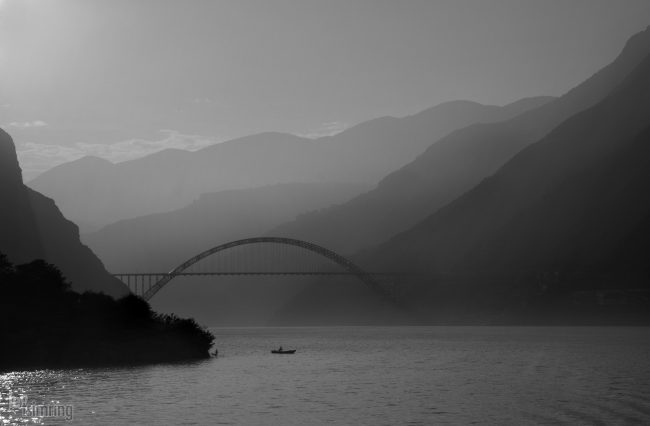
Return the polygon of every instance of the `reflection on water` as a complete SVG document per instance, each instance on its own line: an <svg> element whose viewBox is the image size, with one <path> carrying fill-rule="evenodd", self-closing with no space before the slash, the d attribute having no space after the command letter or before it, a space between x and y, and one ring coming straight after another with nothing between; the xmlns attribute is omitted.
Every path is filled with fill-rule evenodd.
<svg viewBox="0 0 650 426"><path fill-rule="evenodd" d="M11 372L0 375L0 421L4 424L50 424L48 420L67 421L73 420L73 406L48 397L56 392L56 388L65 389L64 383L69 380L74 380L74 371L55 371L41 370L29 372Z"/></svg>
<svg viewBox="0 0 650 426"><path fill-rule="evenodd" d="M375 425L412 424L621 424L650 422L650 328L401 327L387 328L361 327L357 328L243 328L215 329L220 357L196 363L113 369L21 372L0 375L0 419L6 424L271 424L352 424ZM22 395L30 404L74 406L74 420L50 417L23 417L14 405ZM295 355L271 355L269 350L281 346L299 349Z"/></svg>

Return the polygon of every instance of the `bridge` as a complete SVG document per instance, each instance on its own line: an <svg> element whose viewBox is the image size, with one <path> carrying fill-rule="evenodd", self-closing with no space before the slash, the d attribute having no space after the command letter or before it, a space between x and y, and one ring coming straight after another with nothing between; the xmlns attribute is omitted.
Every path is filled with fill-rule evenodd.
<svg viewBox="0 0 650 426"><path fill-rule="evenodd" d="M131 292L148 301L176 277L213 276L354 276L361 282L380 295L390 300L394 300L394 295L387 285L380 283L379 275L392 275L366 272L346 258L330 250L316 244L296 239L280 237L258 237L238 240L219 245L199 253L181 264L169 272L129 273L118 273L114 275L128 286ZM318 263L310 265L299 270L296 266L296 254L304 256L305 253L317 255ZM338 270L326 270L323 260L332 265L336 265ZM244 247L253 249L242 253ZM290 253L293 248L297 253Z"/></svg>

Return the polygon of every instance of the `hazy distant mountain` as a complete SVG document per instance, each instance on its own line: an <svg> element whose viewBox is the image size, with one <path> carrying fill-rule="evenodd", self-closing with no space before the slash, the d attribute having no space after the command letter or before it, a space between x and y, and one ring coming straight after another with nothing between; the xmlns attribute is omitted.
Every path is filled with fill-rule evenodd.
<svg viewBox="0 0 650 426"><path fill-rule="evenodd" d="M43 259L57 266L69 280L76 291L90 290L103 292L114 296L126 294L128 290L120 282L109 275L97 257L85 246L80 243L77 226L65 219L52 200L26 187L22 182L21 171L19 167L13 142L8 134L0 129L0 201L0 252L6 254L13 263L25 263L35 259Z"/></svg>
<svg viewBox="0 0 650 426"><path fill-rule="evenodd" d="M410 325L418 323L417 319L408 310L403 310L394 304L383 299L375 292L363 284L355 277L349 277L333 279L314 277L309 283L300 287L292 299L275 312L268 320L269 325L289 326L298 324L306 326L369 325Z"/></svg>
<svg viewBox="0 0 650 426"><path fill-rule="evenodd" d="M650 76L650 54L619 87L601 102L564 122L543 139L522 151L491 177L463 196L412 228L380 246L371 256L375 265L464 277L464 286L456 285L455 291L468 297L484 297L503 304L509 299L547 293L570 294L576 290L607 288L648 289L650 224ZM628 49L640 40L637 35Z"/></svg>
<svg viewBox="0 0 650 426"><path fill-rule="evenodd" d="M116 272L157 272L170 270L190 257L214 246L237 239L262 235L274 227L306 211L323 208L348 199L363 189L357 185L330 183L294 183L275 185L257 188L225 191L203 195L188 206L178 210L121 221L105 227L100 231L82 236L84 241L101 257L109 270Z"/></svg>
<svg viewBox="0 0 650 426"><path fill-rule="evenodd" d="M387 174L410 162L435 140L452 131L476 122L492 122L506 119L547 102L548 98L531 98L504 107L488 106L462 101L444 103L415 115L403 118L384 117L359 124L333 137L325 137L314 140L281 133L267 133L250 136L214 145L195 152L167 150L136 160L115 164L96 158L85 158L59 166L43 174L29 183L31 187L55 199L66 216L79 223L83 230L91 230L124 219L181 208L196 199L200 194L230 189L248 188L278 183L301 182L353 182L367 185L374 184Z"/></svg>
<svg viewBox="0 0 650 426"><path fill-rule="evenodd" d="M538 140L567 118L593 105L611 92L650 51L650 29L633 36L615 61L578 86L559 98L523 113L509 120L497 123L475 124L451 133L433 144L414 161L383 179L375 189L339 206L301 216L297 220L277 228L273 233L302 238L348 253L382 242L394 235L407 229L467 191L492 174L524 147Z"/></svg>

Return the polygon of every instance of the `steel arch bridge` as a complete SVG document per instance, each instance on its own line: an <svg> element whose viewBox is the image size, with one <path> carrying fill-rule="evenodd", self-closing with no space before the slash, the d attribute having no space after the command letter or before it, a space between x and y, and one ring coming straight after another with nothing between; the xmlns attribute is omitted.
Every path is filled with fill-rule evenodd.
<svg viewBox="0 0 650 426"><path fill-rule="evenodd" d="M389 299L394 299L386 287L381 285L376 278L377 274L368 273L346 258L330 250L316 244L292 238L276 237L256 237L233 241L219 245L204 251L182 263L170 272L164 273L118 273L114 275L128 286L131 292L148 301L171 281L176 277L185 276L263 275L353 275L375 292ZM345 272L303 272L283 271L279 272L265 271L254 271L250 272L234 271L188 272L189 268L206 258L235 247L255 244L277 244L301 248L317 254L344 268Z"/></svg>

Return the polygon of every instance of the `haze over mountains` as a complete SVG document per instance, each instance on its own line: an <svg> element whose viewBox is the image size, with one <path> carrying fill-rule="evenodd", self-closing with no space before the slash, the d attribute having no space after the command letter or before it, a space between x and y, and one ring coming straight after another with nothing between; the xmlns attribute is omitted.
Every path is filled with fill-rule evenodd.
<svg viewBox="0 0 650 426"><path fill-rule="evenodd" d="M615 61L561 97L524 112L511 119L496 123L477 124L457 130L437 141L412 162L383 179L375 189L359 196L347 203L301 217L272 231L272 233L302 238L348 253L380 243L399 232L407 229L464 193L498 170L505 162L522 149L538 140L567 118L604 98L619 84L650 51L650 31L646 30L632 37Z"/></svg>
<svg viewBox="0 0 650 426"><path fill-rule="evenodd" d="M650 53L603 101L567 120L540 141L523 150L495 174L458 199L409 230L399 235L367 254L373 264L412 271L417 270L430 274L426 291L439 297L448 295L451 281L455 298L482 299L482 305L492 304L492 309L512 309L514 304L529 303L546 298L564 303L579 291L618 290L640 294L640 296L622 296L624 303L642 302L648 293L648 278L650 271L647 260L650 252L646 243L650 237L650 131ZM643 37L636 36L626 50L649 44L647 30Z"/></svg>
<svg viewBox="0 0 650 426"><path fill-rule="evenodd" d="M540 141L521 152L494 175L460 198L408 231L392 239L378 249L382 260L430 271L480 274L493 273L517 274L521 271L554 270L565 272L614 272L619 275L623 266L629 272L647 272L648 265L636 244L645 239L646 223L650 216L650 200L647 196L650 183L650 153L650 54L630 76L603 101L569 119ZM636 252L637 256L626 258L621 253ZM628 250L628 244L635 244L634 250Z"/></svg>
<svg viewBox="0 0 650 426"><path fill-rule="evenodd" d="M16 156L15 147L11 138L6 132L0 129L0 207L0 252L8 256L9 260L16 263L26 263L36 259L42 259L57 266L71 283L74 290L102 292L113 296L128 295L128 290L121 282L109 275L98 258L85 246L81 244L77 226L63 217L52 200L23 185L20 168Z"/></svg>
<svg viewBox="0 0 650 426"><path fill-rule="evenodd" d="M650 209L650 27L632 37L614 61L562 96L529 98L501 107L462 101L446 103L405 118L384 117L362 123L335 136L311 140L283 133L264 133L226 142L194 152L170 150L116 165L97 158L86 158L54 168L29 184L53 197L65 213L88 229L104 227L83 237L112 271L165 271L200 251L231 240L267 234L303 239L351 256L372 271L421 272L419 278L405 279L406 301L429 321L506 316L533 306L572 312L582 309L574 300L578 293L589 293L593 305L603 291L618 290L626 302L635 293L640 301L648 299ZM155 303L171 311L178 300L209 323L255 318L291 323L315 314L324 321L334 305L350 311L356 306L396 319L395 311L388 313L363 290L307 280L301 283L272 279L261 282L226 280L217 288L206 289L191 283L169 290ZM13 227L27 233L25 239L9 238L14 252L37 257L40 238L26 231L44 221L40 212L56 208L31 191L31 204L39 206L31 216L4 211ZM8 163L5 193L22 186L14 159ZM23 211L30 212L24 196L17 191L11 200ZM218 302L187 301L185 291ZM106 273L91 257L94 273ZM67 227L46 225L51 230Z"/></svg>
<svg viewBox="0 0 650 426"><path fill-rule="evenodd" d="M288 183L248 189L230 190L201 195L198 199L182 209L124 220L105 227L96 232L83 235L83 239L103 260L109 270L134 272L167 271L196 254L222 243L239 239L258 236L304 212L323 208L346 200L360 192L364 188L357 185L333 183Z"/></svg>
<svg viewBox="0 0 650 426"><path fill-rule="evenodd" d="M119 220L182 208L203 194L230 189L239 189L283 183L333 182L372 185L388 173L411 161L438 138L456 129L478 122L492 122L506 119L546 102L548 98L531 98L502 107L481 105L473 102L448 102L404 118L384 117L362 123L335 136L319 138L314 140L282 133L264 133L217 144L195 152L167 150L136 160L115 164L98 158L88 157L56 167L30 182L31 187L55 199L65 215L80 225L83 231L91 231Z"/></svg>

